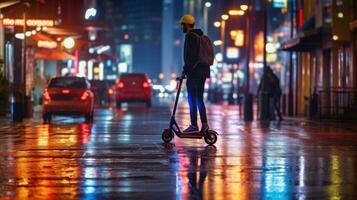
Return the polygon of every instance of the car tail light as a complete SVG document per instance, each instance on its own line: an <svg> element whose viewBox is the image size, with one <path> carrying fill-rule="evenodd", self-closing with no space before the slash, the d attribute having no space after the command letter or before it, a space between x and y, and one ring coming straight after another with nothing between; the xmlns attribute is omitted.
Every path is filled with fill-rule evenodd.
<svg viewBox="0 0 357 200"><path fill-rule="evenodd" d="M69 94L70 92L71 91L67 89L63 89L62 92L62 94Z"/></svg>
<svg viewBox="0 0 357 200"><path fill-rule="evenodd" d="M117 86L119 88L123 88L124 86L125 85L121 82L119 82Z"/></svg>
<svg viewBox="0 0 357 200"><path fill-rule="evenodd" d="M88 91L87 91L83 93L81 97L81 100L87 100L88 99L90 95Z"/></svg>
<svg viewBox="0 0 357 200"><path fill-rule="evenodd" d="M149 83L145 82L144 81L143 86L144 88L148 88L150 86Z"/></svg>
<svg viewBox="0 0 357 200"><path fill-rule="evenodd" d="M50 101L51 99L51 98L48 91L46 89L43 95L43 96L46 101Z"/></svg>

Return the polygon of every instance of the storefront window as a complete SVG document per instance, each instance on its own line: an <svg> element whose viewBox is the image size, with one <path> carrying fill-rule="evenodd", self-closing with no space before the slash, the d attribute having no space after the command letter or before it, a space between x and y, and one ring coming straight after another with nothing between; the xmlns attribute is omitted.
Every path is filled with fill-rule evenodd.
<svg viewBox="0 0 357 200"><path fill-rule="evenodd" d="M349 87L353 87L353 71L352 58L350 48L346 48L345 50L346 56L346 86Z"/></svg>
<svg viewBox="0 0 357 200"><path fill-rule="evenodd" d="M8 79L10 83L13 83L14 81L13 71L14 63L13 49L13 45L9 42L7 42L5 46L5 72Z"/></svg>
<svg viewBox="0 0 357 200"><path fill-rule="evenodd" d="M350 48L340 48L338 51L338 63L339 81L339 87L347 88L353 86L353 68L351 63L352 59L351 57Z"/></svg>

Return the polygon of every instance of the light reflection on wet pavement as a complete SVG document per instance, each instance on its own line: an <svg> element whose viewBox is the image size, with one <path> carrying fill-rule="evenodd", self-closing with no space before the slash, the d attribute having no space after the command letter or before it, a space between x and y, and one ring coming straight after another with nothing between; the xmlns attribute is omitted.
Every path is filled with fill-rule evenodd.
<svg viewBox="0 0 357 200"><path fill-rule="evenodd" d="M148 199L357 199L357 133L350 130L336 128L318 123L312 123L293 121L274 122L267 124L256 122L246 124L239 118L237 107L213 105L208 108L211 127L220 133L216 146L206 146L203 140L185 140L175 138L171 144L163 144L161 140L161 130L167 127L170 111L168 106L158 105L149 110L138 104L120 109L98 109L95 113L95 122L91 124L83 123L83 119L74 119L63 117L56 117L52 125L44 125L37 119L14 125L1 125L0 130L0 199ZM179 122L183 126L189 123L188 110L185 106L178 114Z"/></svg>

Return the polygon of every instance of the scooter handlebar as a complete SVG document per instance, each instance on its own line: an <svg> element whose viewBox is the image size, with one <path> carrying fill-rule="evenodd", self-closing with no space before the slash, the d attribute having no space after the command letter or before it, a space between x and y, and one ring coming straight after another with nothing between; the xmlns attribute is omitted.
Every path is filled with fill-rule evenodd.
<svg viewBox="0 0 357 200"><path fill-rule="evenodd" d="M187 78L186 75L182 75L178 77L177 76L176 81L180 81Z"/></svg>

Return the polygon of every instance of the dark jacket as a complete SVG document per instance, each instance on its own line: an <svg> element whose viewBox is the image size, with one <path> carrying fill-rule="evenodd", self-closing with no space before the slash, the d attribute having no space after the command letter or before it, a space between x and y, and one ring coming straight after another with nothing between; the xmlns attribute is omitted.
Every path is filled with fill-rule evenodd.
<svg viewBox="0 0 357 200"><path fill-rule="evenodd" d="M283 94L282 93L280 86L280 81L276 75L272 72L270 72L270 75L264 73L262 78L258 87L258 95L261 93L265 93L270 95L273 97L279 97Z"/></svg>
<svg viewBox="0 0 357 200"><path fill-rule="evenodd" d="M202 37L203 33L200 29L193 29L193 30L185 35L184 50L184 61L183 74L185 74L190 78L209 78L210 76L210 66L207 66L197 65L199 54L199 39L198 35Z"/></svg>
<svg viewBox="0 0 357 200"><path fill-rule="evenodd" d="M274 97L280 97L282 95L282 91L280 87L280 81L278 77L273 73L272 73L271 77L272 81L271 79L272 85L272 90L271 92Z"/></svg>

